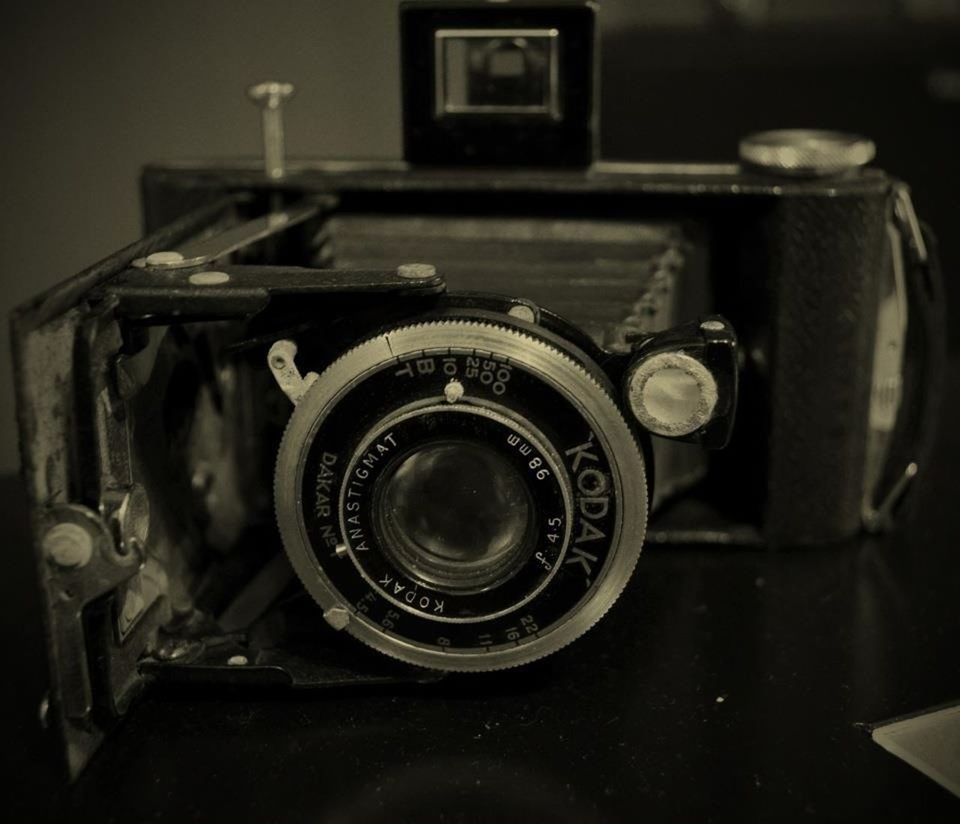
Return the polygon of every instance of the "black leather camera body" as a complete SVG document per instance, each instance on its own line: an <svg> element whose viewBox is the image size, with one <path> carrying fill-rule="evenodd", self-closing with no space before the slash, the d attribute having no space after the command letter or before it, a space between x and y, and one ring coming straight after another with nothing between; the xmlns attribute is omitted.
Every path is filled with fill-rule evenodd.
<svg viewBox="0 0 960 824"><path fill-rule="evenodd" d="M12 321L22 453L46 609L52 676L51 700L74 775L144 686L155 681L276 684L310 687L430 678L427 670L493 669L528 662L572 641L599 619L627 584L642 542L781 545L821 544L885 525L919 463L937 364L937 276L929 237L918 227L905 185L866 164L870 142L829 133L773 133L744 141L739 165L596 162L596 10L591 3L411 3L401 6L406 161L285 161L279 110L291 87L273 82L250 89L263 111L265 163L203 162L148 166L141 177L146 237L21 307ZM332 626L387 655L377 657Z"/></svg>

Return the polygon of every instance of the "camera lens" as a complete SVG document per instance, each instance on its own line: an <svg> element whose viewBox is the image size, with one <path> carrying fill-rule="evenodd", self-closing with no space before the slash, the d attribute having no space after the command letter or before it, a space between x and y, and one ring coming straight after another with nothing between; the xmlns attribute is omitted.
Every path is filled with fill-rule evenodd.
<svg viewBox="0 0 960 824"><path fill-rule="evenodd" d="M385 551L414 579L444 591L485 589L510 575L531 545L532 500L522 476L503 456L482 443L442 441L427 444L398 460L385 471L373 508Z"/></svg>
<svg viewBox="0 0 960 824"><path fill-rule="evenodd" d="M504 323L465 318L431 321L387 330L349 351L327 369L298 402L281 443L275 478L277 518L285 547L298 576L326 614L336 609L337 626L380 651L418 665L457 670L489 670L522 664L561 648L591 627L616 600L631 575L644 538L647 503L645 460L600 368L570 342L545 333L543 338Z"/></svg>

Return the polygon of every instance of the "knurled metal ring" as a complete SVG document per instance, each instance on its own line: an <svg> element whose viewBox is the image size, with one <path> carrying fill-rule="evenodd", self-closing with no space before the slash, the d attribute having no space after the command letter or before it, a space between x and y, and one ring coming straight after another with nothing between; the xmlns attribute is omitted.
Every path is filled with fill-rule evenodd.
<svg viewBox="0 0 960 824"><path fill-rule="evenodd" d="M789 129L763 132L752 135L742 140L739 145L739 155L742 162L765 172L788 176L809 177L829 176L853 170L865 165L875 157L876 147L872 140L859 136L840 132L820 130Z"/></svg>

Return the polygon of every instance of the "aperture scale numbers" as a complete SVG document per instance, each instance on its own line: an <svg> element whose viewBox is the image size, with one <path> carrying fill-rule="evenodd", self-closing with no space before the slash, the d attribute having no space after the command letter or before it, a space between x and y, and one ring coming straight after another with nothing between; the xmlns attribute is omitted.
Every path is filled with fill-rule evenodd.
<svg viewBox="0 0 960 824"><path fill-rule="evenodd" d="M476 380L482 385L490 388L494 395L501 396L506 393L513 369L508 360L491 353L484 353L474 350L473 355L429 355L424 352L412 358L398 359L399 369L395 372L396 376L406 376L410 378L427 377L440 373L449 378L460 377L470 380Z"/></svg>

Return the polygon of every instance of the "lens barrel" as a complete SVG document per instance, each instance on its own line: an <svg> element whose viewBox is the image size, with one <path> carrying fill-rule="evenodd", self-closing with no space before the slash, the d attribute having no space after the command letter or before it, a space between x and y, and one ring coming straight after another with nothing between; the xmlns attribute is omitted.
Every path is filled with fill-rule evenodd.
<svg viewBox="0 0 960 824"><path fill-rule="evenodd" d="M287 553L305 587L324 609L350 614L345 630L376 649L414 664L452 670L484 670L513 666L546 655L582 634L610 607L625 586L637 560L645 530L647 499L644 459L601 373L576 347L503 324L465 319L435 321L390 330L355 347L328 368L298 403L280 446L275 482L277 516Z"/></svg>

